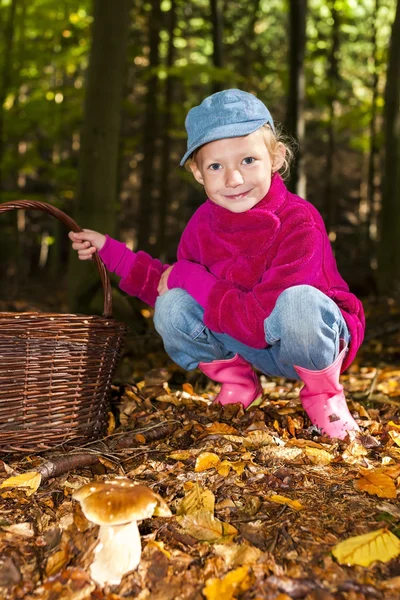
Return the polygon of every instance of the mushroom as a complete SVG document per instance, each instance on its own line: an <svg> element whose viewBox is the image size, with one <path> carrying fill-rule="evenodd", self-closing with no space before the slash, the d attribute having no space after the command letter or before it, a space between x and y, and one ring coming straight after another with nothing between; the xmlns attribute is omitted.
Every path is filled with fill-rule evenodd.
<svg viewBox="0 0 400 600"><path fill-rule="evenodd" d="M121 477L117 477L110 480L101 482L97 481L86 484L73 494L73 498L80 502L83 513L88 520L100 526L98 537L98 542L94 550L94 559L90 567L90 573L93 580L101 586L106 584L117 585L126 573L135 569L139 565L141 553L141 542L137 522L141 520L155 516L169 517L172 513L163 499L148 487L134 484L131 480Z"/></svg>

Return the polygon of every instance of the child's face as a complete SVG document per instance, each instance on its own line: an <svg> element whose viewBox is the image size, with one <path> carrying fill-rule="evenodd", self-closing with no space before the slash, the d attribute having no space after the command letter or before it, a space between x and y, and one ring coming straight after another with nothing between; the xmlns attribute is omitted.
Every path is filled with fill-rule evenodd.
<svg viewBox="0 0 400 600"><path fill-rule="evenodd" d="M242 213L254 207L269 191L273 169L276 170L281 166L282 162L272 165L271 158L262 135L259 131L244 137L226 138L205 144L197 153L195 160L190 167L196 180L203 185L210 200L234 213Z"/></svg>

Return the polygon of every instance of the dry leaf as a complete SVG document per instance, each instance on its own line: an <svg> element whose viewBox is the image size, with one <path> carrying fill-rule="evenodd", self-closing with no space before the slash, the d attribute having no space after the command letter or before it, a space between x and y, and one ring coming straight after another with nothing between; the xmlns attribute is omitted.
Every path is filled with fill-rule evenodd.
<svg viewBox="0 0 400 600"><path fill-rule="evenodd" d="M329 464L333 459L334 461L334 456L325 450L307 446L304 449L304 451L311 463L318 465L325 465Z"/></svg>
<svg viewBox="0 0 400 600"><path fill-rule="evenodd" d="M237 429L225 423L215 422L210 425L206 427L205 433L202 435L211 435L218 434L225 435L232 434L234 435L238 433Z"/></svg>
<svg viewBox="0 0 400 600"><path fill-rule="evenodd" d="M175 451L168 455L169 458L171 458L175 460L183 461L187 460L192 457L192 453L190 451L186 450L181 450L183 451Z"/></svg>
<svg viewBox="0 0 400 600"><path fill-rule="evenodd" d="M279 495L273 494L275 495L268 496L266 499L275 503L287 505L297 511L304 510L304 508L298 500L293 500L289 498Z"/></svg>
<svg viewBox="0 0 400 600"><path fill-rule="evenodd" d="M195 467L195 472L201 472L213 468L217 467L221 461L219 457L215 454L210 452L203 452L197 457Z"/></svg>
<svg viewBox="0 0 400 600"><path fill-rule="evenodd" d="M396 498L396 488L392 479L387 475L383 473L384 469L379 469L371 470L361 469L362 478L355 481L355 487L360 490L384 498Z"/></svg>
<svg viewBox="0 0 400 600"><path fill-rule="evenodd" d="M246 461L235 461L231 462L227 460L224 460L216 467L219 475L226 477L229 473L232 468L239 476L242 475L246 465Z"/></svg>
<svg viewBox="0 0 400 600"><path fill-rule="evenodd" d="M108 436L112 434L114 432L116 425L116 423L114 415L110 410L108 413L108 422L106 435Z"/></svg>
<svg viewBox="0 0 400 600"><path fill-rule="evenodd" d="M187 514L181 517L177 517L178 522L184 531L196 539L202 541L212 542L219 541L231 541L238 533L237 529L228 523L217 520L212 513L206 510L202 510L191 514Z"/></svg>
<svg viewBox="0 0 400 600"><path fill-rule="evenodd" d="M251 565L257 562L258 559L263 553L257 548L244 543L238 544L230 543L232 544L215 544L214 549L215 553L223 558L229 568L240 566L247 564Z"/></svg>
<svg viewBox="0 0 400 600"><path fill-rule="evenodd" d="M30 472L23 473L16 476L12 476L1 483L0 488L10 487L19 488L28 488L24 491L26 491L28 496L32 495L39 488L41 481L41 474L37 472L33 471L28 471Z"/></svg>
<svg viewBox="0 0 400 600"><path fill-rule="evenodd" d="M389 435L398 446L400 446L400 432L392 430L390 432L389 430Z"/></svg>
<svg viewBox="0 0 400 600"><path fill-rule="evenodd" d="M195 393L193 387L190 383L183 383L182 387L183 391L191 395L195 395Z"/></svg>
<svg viewBox="0 0 400 600"><path fill-rule="evenodd" d="M275 445L274 439L271 435L264 431L260 430L255 431L251 432L244 438L243 443L246 448L251 449L256 449L265 446Z"/></svg>
<svg viewBox="0 0 400 600"><path fill-rule="evenodd" d="M204 510L213 514L214 513L215 497L213 493L209 490L201 487L196 483L185 496L178 507L177 514L179 516L191 514Z"/></svg>
<svg viewBox="0 0 400 600"><path fill-rule="evenodd" d="M251 586L251 579L248 567L240 567L237 569L230 572L222 578L212 578L207 580L205 586L202 591L207 600L233 600L237 594L244 592Z"/></svg>
<svg viewBox="0 0 400 600"><path fill-rule="evenodd" d="M63 568L67 563L69 559L69 555L65 549L62 549L49 556L46 565L45 570L46 576L50 577L55 574Z"/></svg>
<svg viewBox="0 0 400 600"><path fill-rule="evenodd" d="M353 537L341 542L334 547L332 551L333 556L337 559L340 564L353 565L358 565L367 567L372 563L376 561L387 562L400 555L400 539L386 529L380 529L363 535Z"/></svg>
<svg viewBox="0 0 400 600"><path fill-rule="evenodd" d="M147 544L146 548L150 547L154 547L161 552L169 559L171 559L171 553L165 549L163 541L159 542L154 540L150 540Z"/></svg>
<svg viewBox="0 0 400 600"><path fill-rule="evenodd" d="M2 526L2 530L22 537L30 538L34 536L34 531L32 523L26 522L22 522L24 523L19 523L8 526Z"/></svg>

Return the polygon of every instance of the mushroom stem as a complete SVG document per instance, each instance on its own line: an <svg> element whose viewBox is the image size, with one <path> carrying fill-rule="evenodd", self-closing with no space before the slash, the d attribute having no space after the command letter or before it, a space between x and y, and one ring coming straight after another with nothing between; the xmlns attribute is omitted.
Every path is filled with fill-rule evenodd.
<svg viewBox="0 0 400 600"><path fill-rule="evenodd" d="M141 542L138 528L136 520L129 523L121 525L101 525L99 531L98 543L94 551L94 560L90 568L90 573L93 580L100 585L103 586L107 583L111 585L118 585L121 581L122 577L128 572L136 569L140 561L141 553Z"/></svg>

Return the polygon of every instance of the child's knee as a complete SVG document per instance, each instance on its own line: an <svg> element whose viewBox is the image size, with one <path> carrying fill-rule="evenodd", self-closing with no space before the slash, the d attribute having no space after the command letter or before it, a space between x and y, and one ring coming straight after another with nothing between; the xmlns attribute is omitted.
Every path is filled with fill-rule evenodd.
<svg viewBox="0 0 400 600"><path fill-rule="evenodd" d="M284 335L296 338L311 338L313 333L317 333L320 328L327 324L332 325L337 318L340 318L340 312L338 308L331 299L318 289L308 285L299 285L288 288L282 292L278 298L274 309L269 318L270 320L272 316L273 326L274 330L279 329L280 333L279 338Z"/></svg>

